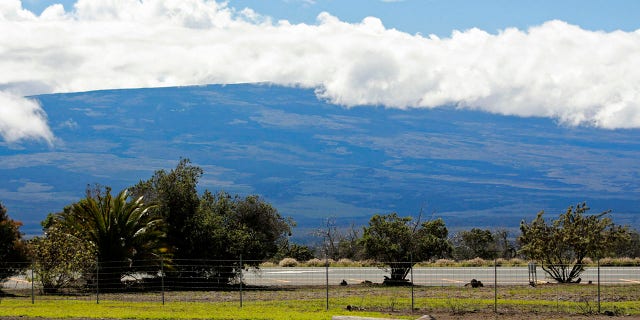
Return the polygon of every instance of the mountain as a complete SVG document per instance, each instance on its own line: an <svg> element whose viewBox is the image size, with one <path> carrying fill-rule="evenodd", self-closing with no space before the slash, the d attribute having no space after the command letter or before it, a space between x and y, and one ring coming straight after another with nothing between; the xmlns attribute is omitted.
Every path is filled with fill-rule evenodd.
<svg viewBox="0 0 640 320"><path fill-rule="evenodd" d="M35 96L47 113L57 141L51 146L41 143L0 144L0 198L13 218L23 221L25 234L40 233L39 223L46 215L82 198L87 184L99 183L120 190L150 177L156 170L174 168L181 156L190 159L205 171L199 187L213 191L224 190L233 194L260 194L284 215L293 217L298 223L296 237L319 225L328 217L336 217L340 224L365 224L372 214L395 211L403 215L416 215L422 210L427 217L442 217L450 228L490 227L517 228L522 219L533 219L538 211L544 210L554 217L570 205L585 201L597 212L612 209L615 223L640 226L640 130L605 130L589 127L568 127L546 118L522 118L496 115L451 107L400 110L371 106L345 108L317 99L314 90L261 84L238 84L167 88L114 90Z"/></svg>

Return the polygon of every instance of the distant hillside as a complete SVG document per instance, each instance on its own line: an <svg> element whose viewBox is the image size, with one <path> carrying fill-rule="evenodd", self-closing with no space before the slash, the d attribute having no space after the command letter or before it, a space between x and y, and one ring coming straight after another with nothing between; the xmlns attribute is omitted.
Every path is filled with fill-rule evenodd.
<svg viewBox="0 0 640 320"><path fill-rule="evenodd" d="M82 197L87 184L98 183L120 189L150 177L154 170L173 168L180 157L187 157L206 171L199 187L215 191L223 189L231 193L262 195L285 215L293 216L303 231L319 226L326 217L335 216L341 224L365 223L372 214L396 211L403 215L417 214L423 208L429 217L442 217L450 228L483 227L517 228L521 218L532 219L540 209L556 215L570 204L586 200L595 211L613 209L615 222L640 226L640 130L607 130L563 127L548 119L507 117L449 108L399 110L370 107L345 108L319 101L312 90L264 85L241 84L173 88L118 90L38 96L58 140L53 147L40 144L0 145L0 200L8 207L10 216L25 222L24 231L29 234L39 233L39 223L48 212L57 211Z"/></svg>

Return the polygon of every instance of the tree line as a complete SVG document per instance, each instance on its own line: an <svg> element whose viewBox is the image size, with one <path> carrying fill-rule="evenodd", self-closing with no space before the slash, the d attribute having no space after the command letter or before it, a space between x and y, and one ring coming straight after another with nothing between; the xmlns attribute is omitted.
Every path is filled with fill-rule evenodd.
<svg viewBox="0 0 640 320"><path fill-rule="evenodd" d="M224 286L234 281L242 268L257 266L260 262L290 257L300 260L322 257L334 259L373 259L384 264L390 275L384 282L391 284L405 283L409 270L417 262L442 258L465 259L478 257L483 259L523 257L541 263L544 270L559 282L573 282L584 269L585 259L622 256L640 257L638 232L613 223L609 211L589 216L587 204L571 206L555 220L547 221L542 211L530 222L522 221L519 236L512 238L506 230L488 230L476 228L459 232L451 237L443 219L424 220L421 213L416 217L402 217L395 213L373 215L366 227L338 228L334 217L315 233L323 242L317 249L288 242L296 222L279 214L276 208L257 195L242 196L206 190L200 195L196 189L203 170L186 159L182 159L171 171L157 170L153 176L115 194L110 188L98 185L87 187L85 198L67 206L60 212L49 214L43 222L43 235L25 241L19 231L20 223L9 218L5 207L0 202L0 282L21 271L23 261L31 261L45 292L55 292L67 286L92 283L95 267L110 269L99 280L106 288L122 290L122 278L131 273L157 275L159 263L167 267L163 280L177 285L193 276L204 279L199 285ZM236 261L239 256L245 260L242 264L216 263L211 261Z"/></svg>

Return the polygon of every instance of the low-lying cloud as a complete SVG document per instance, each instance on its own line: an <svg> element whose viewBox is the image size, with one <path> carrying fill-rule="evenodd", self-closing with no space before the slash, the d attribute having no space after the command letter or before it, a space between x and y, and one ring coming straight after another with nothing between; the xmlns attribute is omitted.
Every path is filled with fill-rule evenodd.
<svg viewBox="0 0 640 320"><path fill-rule="evenodd" d="M222 83L259 82L316 88L318 97L344 106L377 105L394 108L411 108L449 106L476 109L504 115L551 117L567 125L586 125L610 129L640 128L640 32L609 32L591 31L560 21L551 21L525 30L509 29L493 34L477 29L453 31L451 37L413 35L385 27L379 19L371 17L352 25L326 13L319 15L316 24L292 24L286 21L274 21L249 9L240 10L228 7L225 3L207 0L79 0L73 10L66 12L61 5L50 6L39 17L21 8L20 0L4 0L0 6L0 88L3 92L0 108L0 135L8 141L39 137L51 141L51 131L33 124L47 120L40 108L27 99L17 100L15 93L21 96L58 92L72 92L104 89L175 86ZM16 113L24 116L4 117L4 113Z"/></svg>
<svg viewBox="0 0 640 320"><path fill-rule="evenodd" d="M0 134L6 142L12 143L22 139L32 139L36 140L41 139L50 144L53 142L53 135L47 123L47 118L37 101L10 94L6 92L0 91Z"/></svg>

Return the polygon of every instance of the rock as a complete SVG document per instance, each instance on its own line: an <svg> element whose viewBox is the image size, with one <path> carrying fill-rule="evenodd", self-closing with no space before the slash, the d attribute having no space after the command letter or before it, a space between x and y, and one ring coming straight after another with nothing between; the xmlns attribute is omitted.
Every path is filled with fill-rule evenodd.
<svg viewBox="0 0 640 320"><path fill-rule="evenodd" d="M484 286L482 282L478 280L474 279L472 279L470 283L465 284L465 286L471 286L473 288L483 287Z"/></svg>

